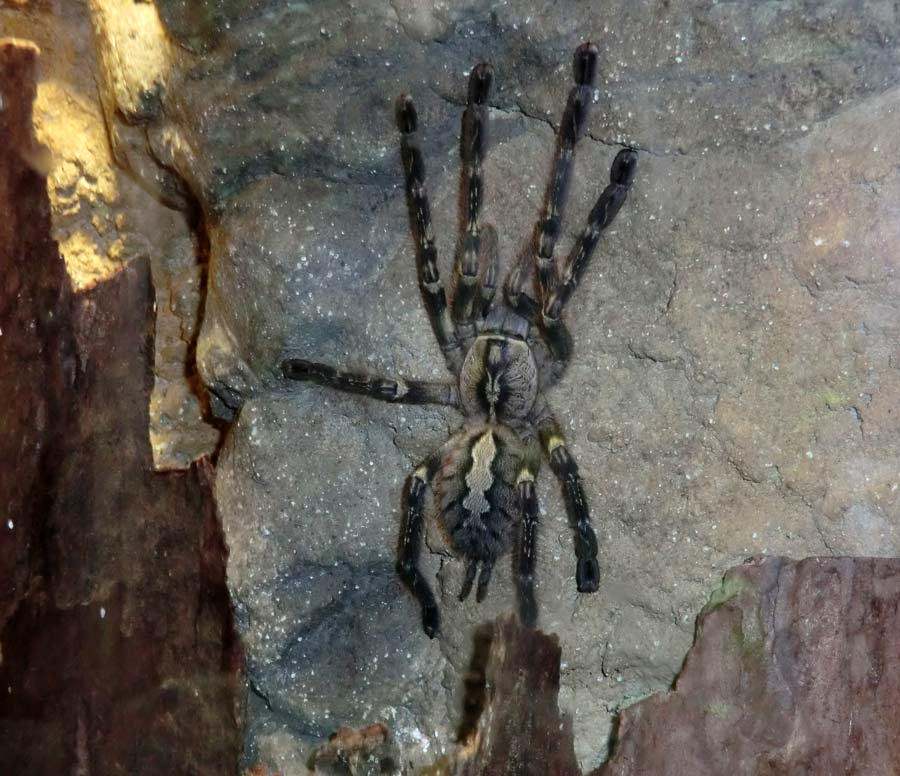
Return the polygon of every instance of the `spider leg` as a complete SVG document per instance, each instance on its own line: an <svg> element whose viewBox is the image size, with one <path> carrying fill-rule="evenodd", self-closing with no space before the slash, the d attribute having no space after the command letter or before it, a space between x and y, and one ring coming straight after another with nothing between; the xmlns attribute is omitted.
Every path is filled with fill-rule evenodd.
<svg viewBox="0 0 900 776"><path fill-rule="evenodd" d="M594 250L603 232L613 221L625 201L636 172L637 153L631 149L622 149L616 156L611 166L610 183L600 195L589 216L588 223L562 267L558 282L552 292L544 299L543 314L546 329L552 329L557 323L565 305L580 281L590 262Z"/></svg>
<svg viewBox="0 0 900 776"><path fill-rule="evenodd" d="M537 620L537 606L535 601L534 590L537 531L539 513L533 474L525 469L519 477L518 489L523 515L520 538L516 560L515 571L520 620L525 626L533 628Z"/></svg>
<svg viewBox="0 0 900 776"><path fill-rule="evenodd" d="M573 345L571 335L565 323L561 320L556 321L549 325L538 312L537 316L538 320L535 325L547 349L550 359L550 377L553 382L559 378L565 369L571 357Z"/></svg>
<svg viewBox="0 0 900 776"><path fill-rule="evenodd" d="M458 597L459 601L463 601L469 596L474 582L478 567L478 561L473 559L469 563L466 568L465 577Z"/></svg>
<svg viewBox="0 0 900 776"><path fill-rule="evenodd" d="M495 295L499 270L499 257L497 233L493 226L486 224L482 230L479 253L479 263L480 267L479 280L479 294L475 299L473 317L477 318L486 316L491 306Z"/></svg>
<svg viewBox="0 0 900 776"><path fill-rule="evenodd" d="M495 563L495 559L491 558L483 561L477 584L476 595L476 601L480 603L486 598L488 585L490 581Z"/></svg>
<svg viewBox="0 0 900 776"><path fill-rule="evenodd" d="M405 183L411 230L415 244L418 281L428 317L439 345L451 370L458 371L462 358L461 347L448 309L445 290L437 267L437 256L430 214L430 207L425 182L425 165L418 137L418 124L417 115L412 99L403 94L398 100L396 114L397 124L401 134L401 155L405 176Z"/></svg>
<svg viewBox="0 0 900 776"><path fill-rule="evenodd" d="M582 485L577 464L568 449L563 434L545 402L537 410L536 422L542 447L550 462L550 466L561 484L569 522L574 534L574 545L577 562L576 571L577 588L579 592L595 592L599 586L598 543L591 522L588 504Z"/></svg>
<svg viewBox="0 0 900 776"><path fill-rule="evenodd" d="M404 490L404 518L399 539L398 561L396 568L398 574L405 585L416 598L421 608L423 628L428 638L434 638L438 631L440 618L436 600L430 587L419 569L419 559L421 552L424 501L426 491L431 479L439 464L439 458L435 455L419 466L408 480Z"/></svg>
<svg viewBox="0 0 900 776"><path fill-rule="evenodd" d="M506 283L506 294L511 305L521 313L536 304L525 292L531 276L530 260L534 264L537 276L540 300L544 302L555 284L554 249L561 230L561 223L567 199L576 143L584 133L592 99L593 86L596 73L598 51L594 44L585 41L576 50L573 61L573 75L575 83L569 94L560 126L552 171L545 194L541 217L535 229L535 233L528 250L520 256Z"/></svg>
<svg viewBox="0 0 900 776"><path fill-rule="evenodd" d="M313 382L346 392L364 395L390 402L412 404L435 404L455 407L459 407L459 395L457 386L450 383L437 382L409 379L392 379L361 373L339 370L329 365L298 359L288 359L282 362L283 375L292 380Z"/></svg>
<svg viewBox="0 0 900 776"><path fill-rule="evenodd" d="M544 299L542 310L538 314L534 302L529 309L529 321L537 328L548 348L553 364L553 374L557 377L561 374L571 355L572 343L571 335L561 318L562 311L586 271L595 248L603 232L612 222L624 203L635 175L637 160L637 153L630 149L622 149L614 159L610 174L610 183L600 195L589 216L588 223L563 265L553 288Z"/></svg>
<svg viewBox="0 0 900 776"><path fill-rule="evenodd" d="M479 220L483 199L484 186L482 165L487 149L487 139L489 122L487 101L490 93L493 75L490 65L482 63L473 68L469 79L467 105L462 118L460 149L462 168L461 197L462 209L461 232L454 273L452 316L458 330L470 328L481 307L478 288L479 282L479 266L484 260L481 250L481 228Z"/></svg>

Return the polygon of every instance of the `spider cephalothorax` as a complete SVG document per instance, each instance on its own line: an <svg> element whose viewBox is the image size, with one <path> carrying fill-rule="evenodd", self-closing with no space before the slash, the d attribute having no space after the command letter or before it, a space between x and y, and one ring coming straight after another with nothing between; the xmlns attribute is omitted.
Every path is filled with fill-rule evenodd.
<svg viewBox="0 0 900 776"><path fill-rule="evenodd" d="M502 297L495 299L499 262L495 230L479 221L483 194L482 163L487 147L488 105L492 74L489 64L479 64L470 75L467 107L462 118L462 217L450 307L438 270L415 107L409 97L402 96L397 103L397 119L420 289L431 325L455 382L388 379L346 371L296 358L283 361L284 374L291 379L311 381L393 402L442 404L456 408L466 417L462 429L417 468L406 484L397 571L421 605L424 630L433 637L439 626L438 603L418 567L427 488L432 487L438 518L454 551L468 561L460 599L466 599L478 576L476 599L482 601L496 560L512 551L520 617L529 626L538 618L534 592L538 507L534 483L544 455L561 484L575 543L577 590L595 592L599 584L597 545L577 467L542 392L562 375L570 355L570 338L560 314L587 267L596 243L622 206L636 170L636 152L623 148L612 163L610 180L591 211L588 222L567 258L558 264L554 257L576 144L586 125L596 71L597 49L586 42L575 51L573 86L561 123L554 163L541 215L527 249L520 254L506 280Z"/></svg>

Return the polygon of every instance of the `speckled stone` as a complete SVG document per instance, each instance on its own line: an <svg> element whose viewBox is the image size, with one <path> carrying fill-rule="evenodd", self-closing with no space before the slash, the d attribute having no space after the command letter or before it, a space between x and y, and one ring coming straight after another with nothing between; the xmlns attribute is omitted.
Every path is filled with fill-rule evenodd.
<svg viewBox="0 0 900 776"><path fill-rule="evenodd" d="M576 339L573 365L552 395L584 477L601 544L602 586L597 596L576 595L571 541L558 488L546 470L538 481L542 510L537 593L543 629L559 634L562 656L560 705L573 715L576 752L584 769L601 764L616 709L670 684L693 637L693 620L724 571L750 555L897 555L900 448L900 282L898 278L900 57L897 8L890 2L755 3L612 2L599 14L592 3L297 3L158 0L161 17L186 54L162 101L163 116L192 154L171 159L207 214L211 244L208 297L197 352L200 370L227 415L240 414L221 455L218 500L232 553L231 590L241 610L256 698L247 751L260 752L259 726L278 731L266 761L288 776L311 744L342 724L356 726L403 716L408 761L425 762L451 733L458 687L476 625L512 607L509 565L499 567L487 602L456 602L462 565L442 554L436 534L423 565L441 593L445 627L437 648L418 633L414 601L390 580L403 478L460 420L449 412L381 406L307 386L284 386L277 367L286 354L425 379L444 372L418 298L393 119L393 99L410 92L419 107L442 273L449 278L457 215L458 130L467 72L480 59L495 65L484 217L497 226L505 264L530 235L539 209L575 45L589 37L601 48L600 77L588 135L579 147L561 255L568 249L622 144L641 150L634 189L566 313ZM337 702L322 674L381 650L389 654L391 682L363 671L336 676L334 688L354 687L352 719L324 715ZM397 643L410 645L407 681L403 677ZM301 714L297 681L306 685L311 706ZM297 679L285 671L284 655L296 657Z"/></svg>

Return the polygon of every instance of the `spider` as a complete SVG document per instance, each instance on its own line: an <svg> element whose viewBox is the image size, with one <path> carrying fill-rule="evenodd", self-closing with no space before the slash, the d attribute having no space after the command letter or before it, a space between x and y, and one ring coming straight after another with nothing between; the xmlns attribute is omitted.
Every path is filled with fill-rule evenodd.
<svg viewBox="0 0 900 776"><path fill-rule="evenodd" d="M496 297L499 261L496 230L480 220L484 187L482 167L487 149L488 103L493 77L491 65L480 63L471 72L461 132L461 176L460 227L450 304L438 268L416 109L410 96L400 95L396 108L408 209L421 295L435 336L454 380L445 382L379 377L294 358L283 361L284 376L396 403L445 405L460 411L465 419L461 429L439 450L427 457L405 482L397 565L398 575L420 604L424 632L432 639L440 629L437 599L419 567L427 490L432 488L438 519L455 554L468 560L459 600L468 598L477 577L477 602L484 600L495 562L512 550L519 618L533 628L538 618L534 589L539 508L534 484L544 455L561 484L568 518L574 537L577 591L590 594L599 588L598 546L577 466L543 393L561 377L571 355L571 338L560 315L588 267L595 246L624 203L636 171L637 153L629 147L619 151L612 164L609 181L590 213L587 224L566 259L558 264L553 258L569 186L576 144L585 129L597 67L597 47L586 41L574 52L574 82L564 111L541 214L526 249L515 260L500 297Z"/></svg>

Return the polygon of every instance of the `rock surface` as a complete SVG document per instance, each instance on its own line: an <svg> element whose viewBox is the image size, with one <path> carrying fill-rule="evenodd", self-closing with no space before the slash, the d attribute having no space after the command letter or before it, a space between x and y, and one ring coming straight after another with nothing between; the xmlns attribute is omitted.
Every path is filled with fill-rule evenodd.
<svg viewBox="0 0 900 776"><path fill-rule="evenodd" d="M812 773L893 776L900 761L900 674L897 670L900 646L900 563L897 559L843 558L810 558L796 563L780 558L756 559L729 571L699 618L697 637L672 692L653 696L626 709L622 714L613 756L594 776L699 776Z"/></svg>
<svg viewBox="0 0 900 776"><path fill-rule="evenodd" d="M703 776L812 773L893 776L900 761L900 719L895 712L900 698L900 676L896 670L900 639L900 560L865 558L810 558L802 561L758 557L728 571L698 619L696 637L672 691L656 694L622 711L610 761L590 776ZM573 758L571 724L558 710L560 648L553 638L502 620L479 628L472 665L466 680L467 713L460 729L460 746L420 775L482 774L567 776L580 773Z"/></svg>
<svg viewBox="0 0 900 776"><path fill-rule="evenodd" d="M438 553L426 559L427 574L439 574L446 628L438 645L421 637L414 605L391 575L403 478L459 421L447 412L379 406L304 386L288 391L278 377L278 363L288 354L382 372L431 377L444 371L418 300L391 108L399 92L411 92L419 105L443 275L449 276L457 204L457 135L467 71L481 59L496 67L485 218L497 225L505 263L530 235L542 195L575 45L589 37L601 46L601 78L587 138L581 142L561 254L583 221L618 145L642 149L634 190L568 311L576 342L574 364L552 396L581 467L600 536L604 578L599 596L577 596L562 502L548 472L541 477L542 527L538 593L543 629L558 633L563 657L560 704L573 714L576 750L583 768L600 765L616 709L671 683L692 638L692 620L723 571L749 555L897 554L900 543L900 281L898 277L900 112L900 13L893 2L687 2L613 2L598 16L592 4L370 2L363 4L157 0L161 17L184 56L161 98L160 123L178 143L166 145L159 127L147 137L201 203L210 236L209 291L197 351L200 369L225 416L238 415L220 459L217 495L232 556L229 575L246 643L254 697L247 751L288 776L299 770L313 743L343 724L358 727L378 720L399 731L405 762L425 763L447 737L474 627L512 606L509 570L502 567L486 604L457 603L461 564Z"/></svg>

